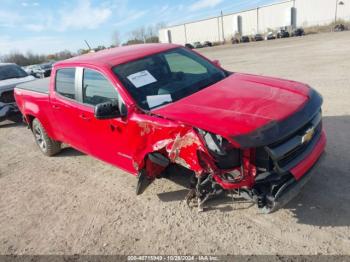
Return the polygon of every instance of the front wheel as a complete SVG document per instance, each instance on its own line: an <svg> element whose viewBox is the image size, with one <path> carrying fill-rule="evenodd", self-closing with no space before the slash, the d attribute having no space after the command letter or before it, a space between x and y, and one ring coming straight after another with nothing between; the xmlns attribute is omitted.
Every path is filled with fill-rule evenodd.
<svg viewBox="0 0 350 262"><path fill-rule="evenodd" d="M36 143L39 147L42 153L47 156L52 156L60 152L61 148L61 143L54 140L49 137L46 132L42 125L38 119L34 119L32 123L32 132L33 132Z"/></svg>

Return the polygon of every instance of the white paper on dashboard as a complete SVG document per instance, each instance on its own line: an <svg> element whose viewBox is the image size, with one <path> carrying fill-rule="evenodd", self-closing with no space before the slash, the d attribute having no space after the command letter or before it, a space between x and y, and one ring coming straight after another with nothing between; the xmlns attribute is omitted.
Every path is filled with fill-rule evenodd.
<svg viewBox="0 0 350 262"><path fill-rule="evenodd" d="M144 70L130 75L126 77L132 82L132 84L137 88L153 83L157 81L147 70Z"/></svg>
<svg viewBox="0 0 350 262"><path fill-rule="evenodd" d="M170 94L165 94L163 95L159 95L147 96L147 101L150 108L152 108L162 104L166 102L172 102L172 99Z"/></svg>

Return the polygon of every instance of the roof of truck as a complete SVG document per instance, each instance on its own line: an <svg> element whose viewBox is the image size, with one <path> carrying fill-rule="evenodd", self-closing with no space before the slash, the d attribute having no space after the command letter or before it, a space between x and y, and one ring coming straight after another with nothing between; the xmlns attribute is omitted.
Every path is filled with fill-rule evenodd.
<svg viewBox="0 0 350 262"><path fill-rule="evenodd" d="M180 47L180 45L170 44L136 44L138 45L123 46L86 54L74 57L73 58L61 61L55 64L55 66L67 65L76 64L90 64L107 66L111 67L120 64L153 54L168 50L173 48Z"/></svg>

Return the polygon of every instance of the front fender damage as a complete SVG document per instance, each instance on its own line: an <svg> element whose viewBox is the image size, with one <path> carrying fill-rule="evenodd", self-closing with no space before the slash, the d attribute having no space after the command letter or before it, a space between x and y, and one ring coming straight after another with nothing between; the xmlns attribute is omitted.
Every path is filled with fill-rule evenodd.
<svg viewBox="0 0 350 262"><path fill-rule="evenodd" d="M160 121L144 120L142 121L135 121L136 125L134 129L138 136L132 136L135 138L133 142L138 145L136 150L133 155L133 165L138 174L139 180L137 188L137 194L141 194L145 189L154 179L162 176L166 169L171 164L176 164L184 167L194 172L195 176L199 178L203 173L211 171L210 158L205 165L198 155L204 155L208 154L207 150L201 138L193 128L185 125L169 122L164 119L160 119Z"/></svg>
<svg viewBox="0 0 350 262"><path fill-rule="evenodd" d="M193 172L191 187L186 199L187 204L197 206L199 211L202 211L204 202L213 197L220 194L225 190L230 190L238 188L242 186L250 186L251 182L247 177L246 171L242 174L240 168L236 168L239 174L234 182L230 181L224 181L222 175L228 170L222 170L218 168L213 157L208 150L202 137L196 129L188 126L163 119L157 119L158 121L151 119L135 121L136 125L134 129L137 133L133 138L134 145L138 145L136 150L133 155L133 165L138 174L138 182L135 193L140 194L157 178L159 178L166 174L168 166L172 164L180 165ZM242 161L248 166L250 162L250 155L248 150L242 157Z"/></svg>
<svg viewBox="0 0 350 262"><path fill-rule="evenodd" d="M197 153L199 150L205 152L206 150L196 132L190 128L175 130L165 130L161 131L156 129L149 129L151 126L143 126L144 129L149 130L146 137L145 135L143 145L135 158L133 163L136 170L140 170L146 168L148 178L154 178L160 175L154 167L154 165L165 167L156 161L154 161L155 157L161 155L169 160L169 164L172 163L178 164L193 171L199 176L203 171L203 168L200 164ZM169 137L165 138L160 135L160 132L168 133ZM150 137L156 137L160 136L160 140L151 139ZM147 133L141 132L141 136ZM154 164L148 164L149 160ZM150 157L151 154L154 157Z"/></svg>

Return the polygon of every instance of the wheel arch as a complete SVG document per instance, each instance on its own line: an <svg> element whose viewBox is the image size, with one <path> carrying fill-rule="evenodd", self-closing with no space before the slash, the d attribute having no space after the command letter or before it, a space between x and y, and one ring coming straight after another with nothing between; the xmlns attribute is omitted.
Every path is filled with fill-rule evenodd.
<svg viewBox="0 0 350 262"><path fill-rule="evenodd" d="M30 129L32 130L32 126L34 119L38 119L38 120L41 124L49 137L55 140L57 140L55 134L54 129L53 129L51 124L50 121L48 121L47 117L43 116L44 115L39 116L31 113L28 113L24 115L25 121Z"/></svg>
<svg viewBox="0 0 350 262"><path fill-rule="evenodd" d="M36 117L34 115L30 114L26 114L24 117L25 119L26 125L27 123L28 128L32 129L32 125L33 121Z"/></svg>

